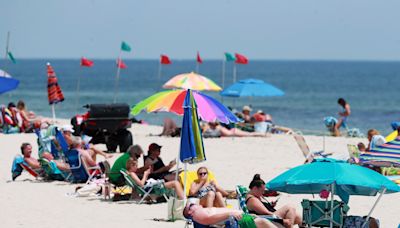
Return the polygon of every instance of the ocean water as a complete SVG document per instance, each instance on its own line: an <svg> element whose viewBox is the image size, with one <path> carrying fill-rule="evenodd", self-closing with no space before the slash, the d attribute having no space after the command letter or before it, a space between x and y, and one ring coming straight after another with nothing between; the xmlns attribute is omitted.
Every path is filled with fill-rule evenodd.
<svg viewBox="0 0 400 228"><path fill-rule="evenodd" d="M319 134L327 131L322 121L325 116L337 116L341 109L337 104L337 98L344 97L352 107L352 113L348 123L350 128L357 127L365 134L368 129L375 128L386 134L391 131L390 125L391 121L400 121L400 98L399 94L400 62L312 61L250 61L249 65L237 65L237 79L254 78L263 80L274 85L287 93L281 97L223 98L223 104L239 109L244 105L251 105L255 111L261 109L271 114L275 123L297 129L307 133ZM20 86L14 91L0 95L0 104L6 104L11 101L17 102L20 98L25 101L29 109L42 116L51 116L51 110L47 98L47 85L46 62L50 61L57 75L59 84L64 92L65 101L56 105L57 118L70 118L75 114L84 112L83 104L94 103L113 103L116 69L114 60L95 60L95 66L91 68L80 68L79 59L71 60L18 60L18 64L0 62L0 67L8 72L15 78L20 80ZM174 61L172 65L163 66L161 79L158 78L158 60L126 60L128 68L121 70L118 92L118 102L125 102L132 106L143 99L161 90L164 83L174 75L195 70L195 62L187 60ZM222 61L205 61L200 67L200 73L210 78L220 85L222 81ZM138 118L143 119L152 124L161 124L164 117L172 117L180 124L181 118L173 114L167 113L141 113ZM225 86L232 84L232 64L228 63L226 69ZM80 76L80 107L77 106L77 81ZM212 96L222 101L217 92L206 92Z"/></svg>

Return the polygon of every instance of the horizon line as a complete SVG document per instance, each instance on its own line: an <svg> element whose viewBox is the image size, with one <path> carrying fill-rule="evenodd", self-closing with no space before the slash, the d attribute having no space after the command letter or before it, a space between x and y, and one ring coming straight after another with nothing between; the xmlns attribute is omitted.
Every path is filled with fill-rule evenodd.
<svg viewBox="0 0 400 228"><path fill-rule="evenodd" d="M284 59L286 58L278 59L263 59L258 58L254 59L249 59L249 62L269 61L273 61L280 62L278 61L299 62L400 62L400 59ZM64 57L52 57L48 58L40 57L29 57L27 58L17 58L17 60L44 60L48 59L55 60L80 60L81 57L76 58ZM124 58L123 61L159 61L159 59L149 58ZM92 58L84 56L81 56L91 60L112 61L116 60L113 58L104 58L100 57L96 58ZM173 61L191 61L196 62L196 58L176 58L176 59L169 57ZM219 59L211 58L204 60L203 58L203 63L209 61L224 61L224 59Z"/></svg>

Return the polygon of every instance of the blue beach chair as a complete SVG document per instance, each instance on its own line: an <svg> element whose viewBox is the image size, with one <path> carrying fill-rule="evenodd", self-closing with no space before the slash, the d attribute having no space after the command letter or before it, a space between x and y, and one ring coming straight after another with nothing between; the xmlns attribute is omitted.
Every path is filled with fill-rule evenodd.
<svg viewBox="0 0 400 228"><path fill-rule="evenodd" d="M88 181L89 177L89 175L83 164L79 151L75 149L72 149L65 153L65 157L67 162L70 166L71 173L73 177L73 182L76 183L84 183Z"/></svg>
<svg viewBox="0 0 400 228"><path fill-rule="evenodd" d="M92 167L89 168L85 163L80 155L79 151L75 149L72 149L65 153L65 157L67 162L70 166L70 168L74 183L87 183L91 181L97 174L102 174L102 172L100 166Z"/></svg>

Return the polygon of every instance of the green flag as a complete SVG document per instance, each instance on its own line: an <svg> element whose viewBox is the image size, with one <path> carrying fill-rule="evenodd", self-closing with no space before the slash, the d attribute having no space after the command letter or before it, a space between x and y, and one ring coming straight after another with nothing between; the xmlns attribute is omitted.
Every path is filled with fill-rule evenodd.
<svg viewBox="0 0 400 228"><path fill-rule="evenodd" d="M131 50L131 48L126 42L122 41L121 46L121 50L123 51L130 52Z"/></svg>
<svg viewBox="0 0 400 228"><path fill-rule="evenodd" d="M15 64L16 62L16 60L11 52L8 52L8 56L11 61Z"/></svg>
<svg viewBox="0 0 400 228"><path fill-rule="evenodd" d="M235 56L231 54L226 52L225 54L226 60L226 61L231 62L229 61L234 61L237 59L234 57Z"/></svg>

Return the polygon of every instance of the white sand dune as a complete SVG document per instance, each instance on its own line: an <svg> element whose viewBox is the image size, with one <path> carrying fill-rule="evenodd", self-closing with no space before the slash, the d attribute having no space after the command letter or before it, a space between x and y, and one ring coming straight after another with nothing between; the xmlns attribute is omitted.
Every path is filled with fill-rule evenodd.
<svg viewBox="0 0 400 228"><path fill-rule="evenodd" d="M70 197L65 194L73 192L77 185L64 182L45 182L35 181L30 175L25 172L15 182L11 182L11 163L14 155L20 153L19 148L22 142L29 142L33 145L34 151L37 151L36 138L34 134L26 134L4 135L0 134L0 205L4 211L0 213L1 227L47 227L51 228L90 227L184 227L183 221L172 222L154 222L152 218L167 218L167 204L145 205L138 205L127 201L113 202L94 197L78 198ZM227 189L234 189L237 184L248 185L255 173L260 173L262 178L267 181L289 168L302 164L304 160L301 152L292 136L282 135L274 135L268 138L233 138L205 139L204 144L207 158L206 162L196 165L189 165L189 169L195 169L201 166L207 166L215 173L220 185ZM180 143L180 138L146 136L151 133L155 134L161 132L161 127L156 126L134 125L131 130L134 136L134 143L141 145L145 151L150 143L155 142L163 146L160 156L167 162L177 157ZM389 194L383 196L372 216L380 219L381 227L397 227L400 222L400 194ZM335 153L337 157L345 157L347 153L346 144L350 143L354 144L360 141L366 143L366 139L325 137L325 144L326 151ZM349 203L351 215L366 215L373 204L376 198L372 197L352 196ZM304 198L312 199L312 195L294 195L282 194L278 206L288 203L292 204L301 212L300 202ZM323 149L323 138L318 136L305 136L307 142L311 149L315 151ZM236 200L229 203L237 206ZM120 154L115 154L112 162ZM98 147L105 149L104 145Z"/></svg>

